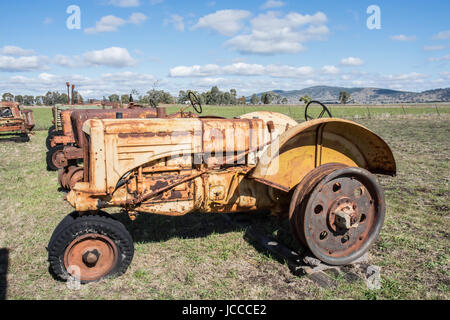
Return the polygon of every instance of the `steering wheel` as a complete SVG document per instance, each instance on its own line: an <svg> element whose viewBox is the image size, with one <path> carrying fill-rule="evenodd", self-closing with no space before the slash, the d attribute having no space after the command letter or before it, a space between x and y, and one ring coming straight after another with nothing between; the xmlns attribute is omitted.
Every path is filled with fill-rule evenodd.
<svg viewBox="0 0 450 320"><path fill-rule="evenodd" d="M192 106L197 113L201 114L203 110L202 111L202 107L200 99L198 96L198 95L191 91L190 93L189 91L188 97L190 101Z"/></svg>
<svg viewBox="0 0 450 320"><path fill-rule="evenodd" d="M310 105L314 103L317 104L321 105L323 109L317 118L322 118L325 113L326 112L331 119L333 117L329 109L322 103L318 101L313 100L308 103L305 109L305 120L307 121L315 119L309 115L308 114L308 110Z"/></svg>

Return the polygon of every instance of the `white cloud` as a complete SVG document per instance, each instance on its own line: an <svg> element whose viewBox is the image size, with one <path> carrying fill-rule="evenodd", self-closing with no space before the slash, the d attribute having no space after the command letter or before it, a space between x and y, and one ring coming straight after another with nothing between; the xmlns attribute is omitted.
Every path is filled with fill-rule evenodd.
<svg viewBox="0 0 450 320"><path fill-rule="evenodd" d="M411 36L407 36L402 34L400 35L395 35L390 37L391 40L398 41L414 41L418 38L415 35Z"/></svg>
<svg viewBox="0 0 450 320"><path fill-rule="evenodd" d="M53 63L59 66L70 68L79 68L83 67L87 65L81 58L77 56L73 57L69 57L62 55L57 54L59 55L54 56Z"/></svg>
<svg viewBox="0 0 450 320"><path fill-rule="evenodd" d="M198 65L190 66L179 66L171 69L169 72L169 77L202 77L223 75L254 76L265 76L285 78L297 78L309 76L313 74L314 70L312 67L307 66L297 67L285 65L275 65L273 64L264 66L259 64L251 64L240 62L229 65L221 66L214 64L210 64L202 66Z"/></svg>
<svg viewBox="0 0 450 320"><path fill-rule="evenodd" d="M211 14L207 15L199 19L196 25L193 26L193 30L200 28L212 29L221 34L227 36L231 36L235 34L241 30L244 25L243 21L251 16L251 12L244 10L221 10Z"/></svg>
<svg viewBox="0 0 450 320"><path fill-rule="evenodd" d="M104 32L113 32L117 31L119 27L126 24L126 20L116 17L112 15L108 15L101 18L100 21L96 22L96 27L94 28L89 28L85 29L85 32L89 34L99 33Z"/></svg>
<svg viewBox="0 0 450 320"><path fill-rule="evenodd" d="M140 1L138 0L110 0L109 3L110 4L119 7L136 7L140 6Z"/></svg>
<svg viewBox="0 0 450 320"><path fill-rule="evenodd" d="M429 77L427 75L420 73L415 72L411 72L411 73L400 74L396 74L394 75L390 74L382 76L382 79L385 80L404 80L408 81L415 80L421 80Z"/></svg>
<svg viewBox="0 0 450 320"><path fill-rule="evenodd" d="M147 16L142 13L133 13L129 18L129 23L136 24L140 24L147 20Z"/></svg>
<svg viewBox="0 0 450 320"><path fill-rule="evenodd" d="M442 57L432 57L428 59L431 62L439 62L443 61L450 60L450 54L446 55Z"/></svg>
<svg viewBox="0 0 450 320"><path fill-rule="evenodd" d="M48 58L46 57L33 56L19 57L17 58L9 56L0 56L0 72L23 72L40 70L44 70L48 69Z"/></svg>
<svg viewBox="0 0 450 320"><path fill-rule="evenodd" d="M66 89L65 84L66 80L76 85L76 89L82 94L85 99L90 98L100 98L114 93L123 94L129 94L132 89L137 89L140 93L145 93L153 87L155 82L155 77L149 74L126 72L121 72L117 73L105 73L92 78L77 74L72 74L60 75L49 73L42 73L34 77L25 77L16 75L6 78L0 78L0 86L6 90L15 94L28 94L41 95L48 91L54 91L65 92ZM164 80L162 83L166 83Z"/></svg>
<svg viewBox="0 0 450 320"><path fill-rule="evenodd" d="M336 67L331 65L327 65L325 66L321 69L324 74L337 74L341 71Z"/></svg>
<svg viewBox="0 0 450 320"><path fill-rule="evenodd" d="M263 9L267 9L283 7L285 4L284 2L275 0L268 0L263 4L261 8Z"/></svg>
<svg viewBox="0 0 450 320"><path fill-rule="evenodd" d="M83 56L84 61L90 65L101 66L106 66L122 68L123 67L128 67L133 65L137 62L132 58L127 49L118 47L113 47L102 50L86 52Z"/></svg>
<svg viewBox="0 0 450 320"><path fill-rule="evenodd" d="M4 47L0 49L0 54L6 55L9 56L13 56L17 57L24 56L30 56L34 54L35 53L34 50L26 50L16 46L4 46Z"/></svg>
<svg viewBox="0 0 450 320"><path fill-rule="evenodd" d="M279 53L296 53L305 50L303 43L313 40L323 40L329 34L329 30L325 24L327 22L327 18L325 14L321 12L312 15L303 15L293 12L283 16L278 12L270 12L262 14L251 20L252 29L250 33L238 35L226 42L226 45L244 54L258 54L267 55Z"/></svg>
<svg viewBox="0 0 450 320"><path fill-rule="evenodd" d="M424 50L427 51L439 51L445 49L445 46L441 45L437 45L433 46L424 46Z"/></svg>
<svg viewBox="0 0 450 320"><path fill-rule="evenodd" d="M362 59L355 57L348 57L343 59L342 59L340 63L344 66L360 66L364 65L364 61Z"/></svg>
<svg viewBox="0 0 450 320"><path fill-rule="evenodd" d="M170 16L170 18L164 20L164 25L166 26L170 24L173 24L174 28L178 31L183 32L185 28L184 19L183 17L176 14L174 14Z"/></svg>
<svg viewBox="0 0 450 320"><path fill-rule="evenodd" d="M118 31L118 28L128 23L133 24L140 24L144 22L148 18L144 14L140 13L134 13L130 15L128 20L123 19L112 15L104 16L100 20L96 22L96 26L92 28L86 28L84 33L93 34L107 32L114 32Z"/></svg>
<svg viewBox="0 0 450 320"><path fill-rule="evenodd" d="M443 40L450 39L450 30L446 30L448 31L442 31L435 35L433 37L434 40Z"/></svg>

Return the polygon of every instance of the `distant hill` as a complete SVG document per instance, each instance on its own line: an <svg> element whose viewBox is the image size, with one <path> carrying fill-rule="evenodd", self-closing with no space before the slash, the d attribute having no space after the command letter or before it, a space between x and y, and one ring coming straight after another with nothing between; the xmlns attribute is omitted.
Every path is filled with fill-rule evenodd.
<svg viewBox="0 0 450 320"><path fill-rule="evenodd" d="M272 90L283 98L286 97L289 103L297 103L301 97L307 94L313 99L326 103L338 103L339 93L342 91L346 91L350 93L351 99L349 103L362 104L377 104L400 103L413 103L436 102L450 102L450 88L440 89L435 89L422 92L415 92L399 91L387 89L373 88L351 88L324 86L316 86L298 90L289 91L277 90Z"/></svg>

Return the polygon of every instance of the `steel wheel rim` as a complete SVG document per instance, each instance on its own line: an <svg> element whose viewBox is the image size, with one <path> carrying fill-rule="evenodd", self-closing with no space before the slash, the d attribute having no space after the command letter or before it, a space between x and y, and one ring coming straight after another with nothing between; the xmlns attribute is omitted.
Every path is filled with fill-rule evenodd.
<svg viewBox="0 0 450 320"><path fill-rule="evenodd" d="M308 198L305 207L304 219L301 231L308 246L314 255L328 264L339 265L350 263L364 254L373 242L377 239L384 221L385 211L384 195L374 176L362 168L348 168L333 172L316 186ZM350 228L346 227L342 220L336 223L336 214L340 219L344 216L350 220ZM355 190L362 189L362 194L358 197ZM341 210L346 207L346 210Z"/></svg>
<svg viewBox="0 0 450 320"><path fill-rule="evenodd" d="M56 150L52 155L52 162L55 167L59 168L63 168L64 166L63 162L65 158L64 153L62 150Z"/></svg>
<svg viewBox="0 0 450 320"><path fill-rule="evenodd" d="M118 257L117 247L111 239L105 236L98 234L87 234L73 240L65 250L64 259L64 265L69 274L76 279L82 281L93 281L98 280L108 275L113 269L116 264Z"/></svg>
<svg viewBox="0 0 450 320"><path fill-rule="evenodd" d="M346 168L346 165L338 163L329 163L316 168L307 174L297 187L293 195L289 210L289 220L292 233L297 240L297 241L306 246L307 246L303 231L304 218L304 210L305 202L303 201L317 184L329 174L339 169Z"/></svg>

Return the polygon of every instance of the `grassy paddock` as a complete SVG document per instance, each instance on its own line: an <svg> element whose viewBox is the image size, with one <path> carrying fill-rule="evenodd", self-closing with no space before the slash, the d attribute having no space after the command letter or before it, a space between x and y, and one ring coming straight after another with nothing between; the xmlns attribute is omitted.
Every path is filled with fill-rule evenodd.
<svg viewBox="0 0 450 320"><path fill-rule="evenodd" d="M208 214L193 214L177 218L142 214L135 222L131 222L116 209L108 211L123 221L135 240L136 251L134 260L125 276L84 286L78 291L68 289L65 283L54 280L48 271L46 246L55 227L72 208L63 201L64 193L58 192L57 173L45 171L45 131L38 131L27 144L14 139L0 140L0 222L0 247L9 249L9 267L7 279L7 299L14 299L418 299L449 299L450 272L449 211L450 115L423 115L392 116L374 120L356 120L384 137L392 149L398 164L398 176L394 178L379 176L380 181L386 192L387 208L386 221L379 240L370 250L370 263L381 266L382 286L381 290L369 290L363 281L349 283L338 277L338 289L323 289L306 277L297 277L291 274L287 266L254 246L245 235L245 231L230 224L220 215ZM262 214L254 214L251 218L255 225L299 251L303 250L290 236L288 224ZM207 107L205 113L231 116L243 113L229 107ZM49 109L36 109L36 118L42 130L49 126Z"/></svg>
<svg viewBox="0 0 450 320"><path fill-rule="evenodd" d="M333 116L348 119L368 119L370 114L370 118L376 119L383 118L388 118L392 116L427 115L450 114L450 104L421 104L409 105L407 104L403 106L399 105L393 105L389 106L383 105L366 106L356 105L332 105L328 106L331 111ZM203 110L204 115L218 115L226 117L235 117L247 113L258 111L273 111L285 114L299 121L304 121L305 105L280 105L256 106L242 105L240 106L203 106ZM47 130L52 124L52 120L51 107L34 107L33 112L36 123L36 130ZM166 105L169 114L179 111L184 106L178 105ZM319 107L312 106L310 114L316 118L322 109ZM191 108L185 111L192 111Z"/></svg>

